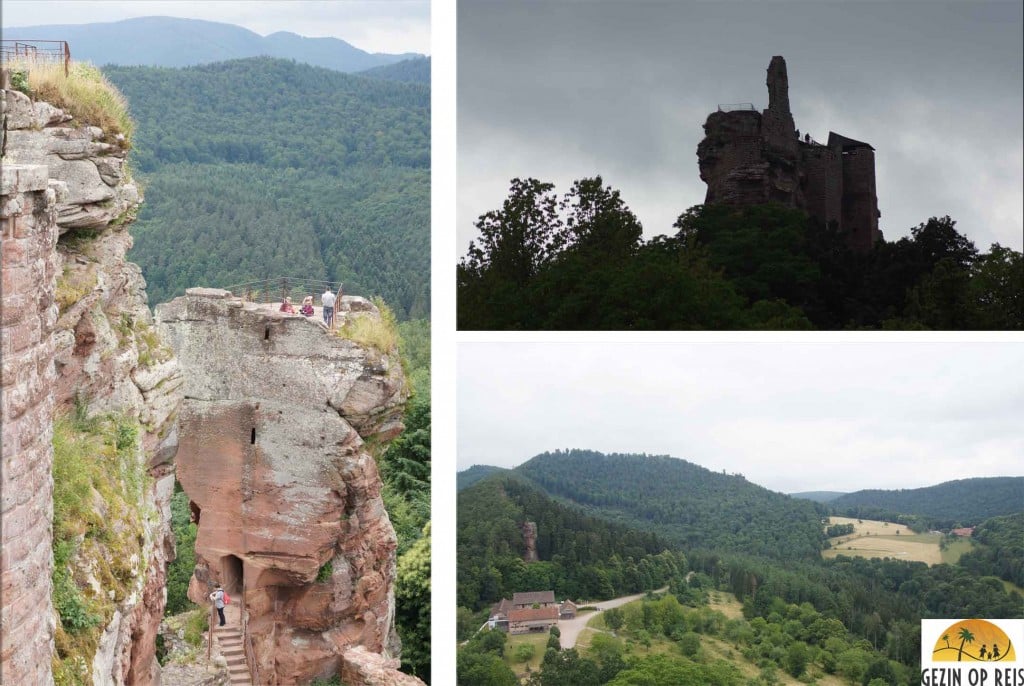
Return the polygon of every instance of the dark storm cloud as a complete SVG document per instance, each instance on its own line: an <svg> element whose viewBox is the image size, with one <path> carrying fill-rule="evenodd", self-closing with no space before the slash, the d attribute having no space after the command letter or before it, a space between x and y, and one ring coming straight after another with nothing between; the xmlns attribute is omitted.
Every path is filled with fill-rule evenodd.
<svg viewBox="0 0 1024 686"><path fill-rule="evenodd" d="M875 145L881 222L887 238L894 240L931 216L949 214L982 250L995 241L1022 249L1022 11L1019 3L782 3L487 2L460 0L458 7L458 246L461 253L475 232L471 224L479 214L499 206L514 175L554 181L562 192L573 179L600 173L617 189L643 222L646 235L671 232L672 220L688 207L703 201L705 187L698 177L696 150L706 116L719 103L752 102L760 109L766 106L765 70L772 55L784 54L789 67L791 105L798 128L824 141L830 129Z"/></svg>

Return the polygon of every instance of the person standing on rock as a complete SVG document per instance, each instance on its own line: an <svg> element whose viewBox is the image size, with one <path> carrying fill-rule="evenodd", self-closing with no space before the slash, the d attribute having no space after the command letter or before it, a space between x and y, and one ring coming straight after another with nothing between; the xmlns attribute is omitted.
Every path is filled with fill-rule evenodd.
<svg viewBox="0 0 1024 686"><path fill-rule="evenodd" d="M336 298L329 285L321 297L322 303L322 309L323 319L328 328L333 328L334 310Z"/></svg>
<svg viewBox="0 0 1024 686"><path fill-rule="evenodd" d="M214 602L219 616L219 626L224 626L226 622L225 621L224 609L225 605L224 600L224 592L221 585L217 584L216 588L209 596L210 600Z"/></svg>

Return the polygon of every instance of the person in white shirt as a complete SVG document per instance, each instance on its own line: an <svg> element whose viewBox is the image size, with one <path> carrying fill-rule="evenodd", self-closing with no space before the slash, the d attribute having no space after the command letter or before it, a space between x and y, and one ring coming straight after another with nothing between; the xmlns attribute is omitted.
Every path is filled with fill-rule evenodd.
<svg viewBox="0 0 1024 686"><path fill-rule="evenodd" d="M329 285L321 297L322 303L322 309L323 319L326 325L330 328L333 326L334 310L336 298Z"/></svg>

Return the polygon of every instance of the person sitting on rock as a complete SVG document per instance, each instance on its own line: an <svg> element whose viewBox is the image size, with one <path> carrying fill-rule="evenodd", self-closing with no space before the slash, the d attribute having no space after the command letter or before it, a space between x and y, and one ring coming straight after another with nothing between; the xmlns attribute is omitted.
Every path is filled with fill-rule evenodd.
<svg viewBox="0 0 1024 686"><path fill-rule="evenodd" d="M290 297L286 297L283 298L280 308L280 312L295 314L295 310L291 302Z"/></svg>
<svg viewBox="0 0 1024 686"><path fill-rule="evenodd" d="M306 296L304 299L300 308L300 313L307 317L311 317L314 313L313 300L313 296Z"/></svg>

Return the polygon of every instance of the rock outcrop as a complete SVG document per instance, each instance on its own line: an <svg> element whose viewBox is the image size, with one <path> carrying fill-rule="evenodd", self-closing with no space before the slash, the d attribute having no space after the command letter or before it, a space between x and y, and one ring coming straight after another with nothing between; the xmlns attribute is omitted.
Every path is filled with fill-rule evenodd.
<svg viewBox="0 0 1024 686"><path fill-rule="evenodd" d="M833 223L845 233L851 249L866 252L881 238L875 183L874 149L868 144L830 132L827 145L819 144L808 136L800 139L790 110L786 62L780 55L770 61L766 82L769 92L769 107L760 112L748 104L721 107L709 115L704 125L705 135L697 150L700 177L708 186L705 203L744 206L774 202L803 210L827 223Z"/></svg>
<svg viewBox="0 0 1024 686"><path fill-rule="evenodd" d="M3 146L3 155L17 164L48 166L50 177L60 189L57 200L57 221L62 234L72 229L105 227L122 217L140 203L138 187L125 176L125 162L128 146L122 134L109 138L101 128L93 126L71 126L72 116L46 102L33 102L23 93L13 90L4 90L4 114L7 124Z"/></svg>
<svg viewBox="0 0 1024 686"><path fill-rule="evenodd" d="M95 654L88 656L86 670L96 684L153 684L160 678L154 642L163 613L166 563L174 551L169 510L177 436L175 424L183 380L169 348L161 343L146 303L145 283L137 266L125 261L132 239L127 230L140 200L136 187L124 175L125 143L121 140L108 141L100 128L67 125L72 117L50 104L31 101L21 92L5 90L3 94L4 163L4 369L4 497L30 498L33 521L4 517L4 676L11 683L49 683L55 620L50 606L52 493L50 432L54 416L76 409L81 415L115 415L138 426L137 472L149 474L139 502L133 502L141 528L132 550L115 553L99 543L72 557L68 572L87 593L114 597L113 610L102 618ZM125 558L124 588L106 589L94 570L100 557ZM34 616L8 641L9 619L27 612ZM33 661L33 676L23 681L12 676L23 659ZM31 545L46 550L47 564L41 567L33 561L38 552ZM6 545L9 533L21 543ZM45 647L45 660L35 653Z"/></svg>
<svg viewBox="0 0 1024 686"><path fill-rule="evenodd" d="M525 562L535 562L539 560L536 547L537 533L537 526L535 522L526 521L521 526L521 530L524 542L524 554L523 558Z"/></svg>
<svg viewBox="0 0 1024 686"><path fill-rule="evenodd" d="M381 480L363 439L387 440L401 430L401 414L408 392L397 356L329 334L320 322L235 298L224 290L193 288L185 296L157 308L158 328L174 349L186 377L185 400L180 415L181 441L177 457L178 477L191 502L198 529L196 545L197 566L188 595L203 604L214 583L222 583L241 608L244 633L259 683L294 684L347 671L347 684L420 683L396 671L398 642L394 627L395 535L381 499ZM379 667L356 668L360 649ZM377 677L355 677L370 669Z"/></svg>

